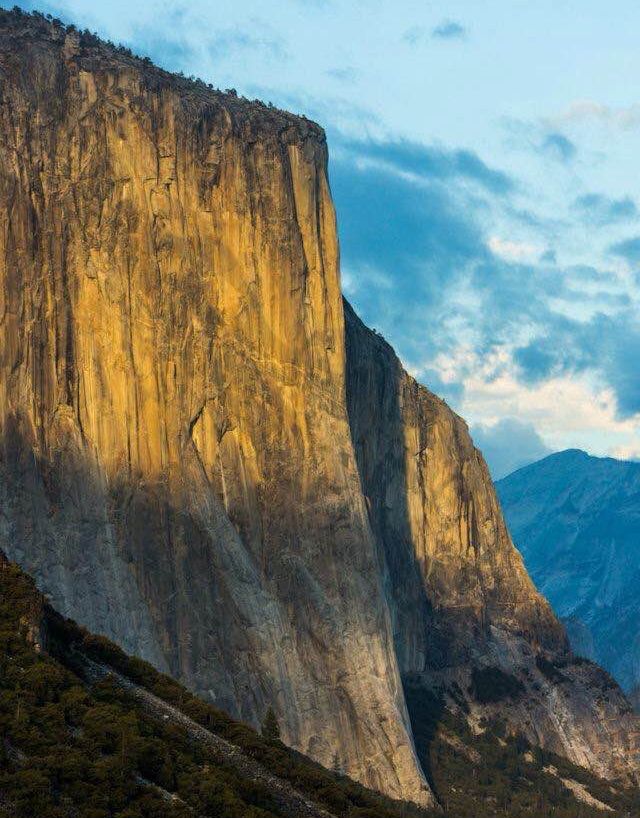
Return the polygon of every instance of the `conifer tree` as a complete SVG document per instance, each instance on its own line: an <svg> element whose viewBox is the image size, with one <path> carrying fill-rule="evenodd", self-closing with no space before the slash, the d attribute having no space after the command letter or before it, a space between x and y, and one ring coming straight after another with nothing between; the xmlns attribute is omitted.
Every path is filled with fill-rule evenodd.
<svg viewBox="0 0 640 818"><path fill-rule="evenodd" d="M264 718L261 729L262 736L269 741L280 741L280 730L278 720L272 707L269 707Z"/></svg>

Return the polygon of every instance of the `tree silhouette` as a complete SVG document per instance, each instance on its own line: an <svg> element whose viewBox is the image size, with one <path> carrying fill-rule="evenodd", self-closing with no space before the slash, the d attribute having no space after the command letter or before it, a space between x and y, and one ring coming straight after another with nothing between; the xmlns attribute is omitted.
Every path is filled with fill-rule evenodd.
<svg viewBox="0 0 640 818"><path fill-rule="evenodd" d="M269 741L280 741L280 730L278 720L272 707L269 707L264 718L261 729L262 736Z"/></svg>

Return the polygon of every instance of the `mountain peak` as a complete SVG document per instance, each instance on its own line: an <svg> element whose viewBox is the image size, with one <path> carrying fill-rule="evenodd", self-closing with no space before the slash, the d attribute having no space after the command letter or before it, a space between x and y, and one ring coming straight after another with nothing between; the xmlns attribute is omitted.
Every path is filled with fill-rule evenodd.
<svg viewBox="0 0 640 818"><path fill-rule="evenodd" d="M640 682L640 612L637 591L640 582L640 464L607 457L595 457L579 450L567 450L550 456L510 475L496 484L506 519L513 537L538 588L548 597L557 613L564 619L572 645L576 651L600 662L630 693Z"/></svg>
<svg viewBox="0 0 640 818"><path fill-rule="evenodd" d="M613 467L617 464L623 468L635 465L635 461L621 459L608 456L597 456L578 448L569 448L554 452L540 459L526 465L495 481L497 486L503 486L517 479L525 478L533 474L545 474L550 473L557 474L564 470L579 467L602 465L609 465ZM575 472L575 477L579 477L580 472Z"/></svg>

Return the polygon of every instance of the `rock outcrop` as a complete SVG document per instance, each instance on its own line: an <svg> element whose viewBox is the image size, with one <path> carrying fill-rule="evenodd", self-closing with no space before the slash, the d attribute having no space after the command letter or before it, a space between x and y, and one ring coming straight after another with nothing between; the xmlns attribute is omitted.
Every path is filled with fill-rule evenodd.
<svg viewBox="0 0 640 818"><path fill-rule="evenodd" d="M277 712L286 742L388 794L426 804L433 799L415 754L400 674L426 685L461 683L473 666L491 661L509 668L538 654L565 655L564 635L545 601L535 592L508 537L484 463L462 423L444 404L405 375L391 350L347 311L346 351L334 211L327 182L325 137L318 125L175 77L89 36L38 19L3 13L0 25L0 547L34 576L58 609L166 670L231 714L258 725L270 704ZM567 718L593 757L600 752L608 774L632 774L637 768L631 728L617 702L607 711L609 732L598 743L590 713L574 711L570 695L540 741L563 741ZM613 729L619 731L618 751L603 746Z"/></svg>
<svg viewBox="0 0 640 818"><path fill-rule="evenodd" d="M520 636L537 646L561 651L566 647L564 633L545 599L537 593L509 537L485 462L471 440L466 423L443 402L406 373L390 345L364 325L349 306L345 305L347 336L347 392L350 421L358 465L374 531L381 546L388 571L389 595L400 665L403 673L419 672L428 667L445 667L469 661L480 646L491 639L492 628Z"/></svg>
<svg viewBox="0 0 640 818"><path fill-rule="evenodd" d="M347 349L347 398L354 445L373 530L381 551L399 665L406 684L414 690L446 691L451 705L478 727L485 719L504 718L513 730L524 734L529 740L589 768L604 777L640 782L640 725L619 687L598 666L576 660L569 652L565 633L546 600L537 592L508 533L485 461L473 445L464 421L404 371L390 344L363 324L349 306L345 305ZM501 673L513 684L514 694L473 696L474 672L481 671L489 681Z"/></svg>

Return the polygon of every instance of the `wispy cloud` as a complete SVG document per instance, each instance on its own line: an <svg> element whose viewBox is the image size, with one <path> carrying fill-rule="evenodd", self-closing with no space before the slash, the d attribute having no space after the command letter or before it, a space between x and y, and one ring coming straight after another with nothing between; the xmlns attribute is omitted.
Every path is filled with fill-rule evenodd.
<svg viewBox="0 0 640 818"><path fill-rule="evenodd" d="M638 210L634 200L629 197L612 198L600 193L588 193L576 198L573 204L573 208L582 218L586 223L603 226L630 220L638 217Z"/></svg>
<svg viewBox="0 0 640 818"><path fill-rule="evenodd" d="M631 265L640 265L640 236L636 236L610 245L609 250L613 255L623 258Z"/></svg>
<svg viewBox="0 0 640 818"><path fill-rule="evenodd" d="M540 150L545 153L562 162L566 163L574 159L577 153L576 145L567 137L561 133L557 132L547 133L540 145Z"/></svg>
<svg viewBox="0 0 640 818"><path fill-rule="evenodd" d="M467 34L466 28L459 22L447 19L441 22L430 30L421 25L415 25L411 26L405 30L402 36L402 41L412 46L417 45L430 39L443 40L462 40L466 38Z"/></svg>
<svg viewBox="0 0 640 818"><path fill-rule="evenodd" d="M423 26L415 25L405 30L402 36L402 41L413 46L424 40L427 32Z"/></svg>
<svg viewBox="0 0 640 818"><path fill-rule="evenodd" d="M339 82L352 84L357 79L357 72L355 68L348 66L345 67L338 67L329 69L325 72L327 76L331 77Z"/></svg>
<svg viewBox="0 0 640 818"><path fill-rule="evenodd" d="M350 152L353 158L365 160L428 180L463 179L474 182L489 192L499 195L506 195L516 188L515 182L507 173L489 166L474 152L466 150L449 150L406 140L388 141L367 140L369 141L343 141L341 146Z"/></svg>
<svg viewBox="0 0 640 818"><path fill-rule="evenodd" d="M494 254L506 260L518 262L534 260L539 257L542 251L539 246L526 242L503 239L497 236L491 236L488 242L488 246Z"/></svg>
<svg viewBox="0 0 640 818"><path fill-rule="evenodd" d="M433 28L431 33L433 38L447 40L463 39L466 35L466 29L460 22L448 19L443 21Z"/></svg>
<svg viewBox="0 0 640 818"><path fill-rule="evenodd" d="M640 380L637 376L637 361L640 354L640 330L635 306L611 315L598 313L586 322L570 320L565 317L553 316L546 323L544 331L526 345L515 350L514 359L527 383L536 384L556 377L594 371L613 391L617 416L623 420L640 414ZM640 238L637 246L640 253Z"/></svg>
<svg viewBox="0 0 640 818"><path fill-rule="evenodd" d="M550 127L562 127L568 125L588 123L596 123L625 130L635 129L640 126L640 103L635 103L626 107L614 107L591 100L579 100L572 103L563 111L547 119Z"/></svg>
<svg viewBox="0 0 640 818"><path fill-rule="evenodd" d="M239 28L230 28L217 31L206 42L205 48L218 56L226 56L230 53L249 50L266 52L270 57L285 61L289 55L282 39L274 36L258 36L254 32L243 30Z"/></svg>
<svg viewBox="0 0 640 818"><path fill-rule="evenodd" d="M505 143L509 149L523 150L534 153L541 157L546 159L550 158L566 165L578 157L578 147L557 125L552 127L548 121L525 120L507 117L502 119L502 125L506 132L507 136Z"/></svg>

